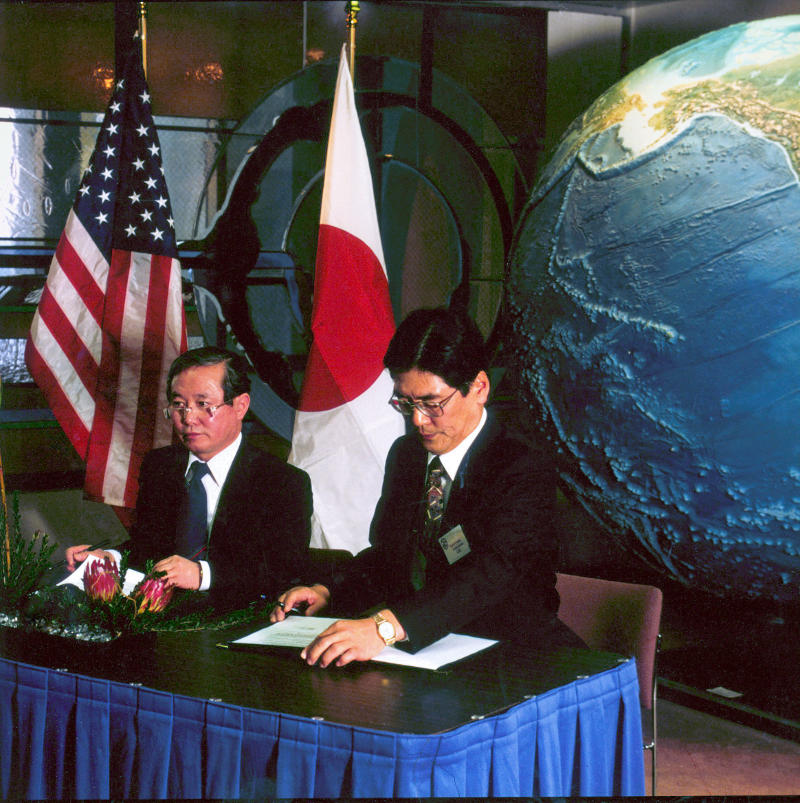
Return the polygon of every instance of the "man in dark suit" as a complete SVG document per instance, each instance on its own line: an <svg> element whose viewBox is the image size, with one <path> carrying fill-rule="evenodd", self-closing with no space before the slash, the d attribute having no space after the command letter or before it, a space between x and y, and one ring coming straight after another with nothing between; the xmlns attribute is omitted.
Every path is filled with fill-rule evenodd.
<svg viewBox="0 0 800 803"><path fill-rule="evenodd" d="M167 380L168 415L181 444L153 450L145 456L140 472L136 516L129 540L119 547L130 550L129 564L140 569L151 558L157 571L164 572L168 584L179 588L212 591L214 599L227 607L266 595L272 597L304 574L308 551L312 505L310 482L306 473L247 443L242 434L242 421L249 407L249 367L245 358L214 346L187 351L173 362ZM68 568L87 556L86 544L67 549ZM120 555L112 551L106 553L118 560Z"/></svg>
<svg viewBox="0 0 800 803"><path fill-rule="evenodd" d="M466 314L439 309L415 311L398 328L383 359L394 380L393 407L410 417L416 431L397 440L388 455L382 493L373 519L369 547L320 584L293 588L279 598L281 606L272 613L273 622L284 618L284 611L305 604L307 616L321 611L329 604L348 615L378 606L382 608L371 616L337 622L315 639L301 654L309 664L343 665L353 660L369 660L389 643L414 652L451 631L550 646L581 643L556 618L558 599L554 581L558 547L552 527L556 485L551 462L510 433L485 409L490 392L485 347L477 327Z"/></svg>

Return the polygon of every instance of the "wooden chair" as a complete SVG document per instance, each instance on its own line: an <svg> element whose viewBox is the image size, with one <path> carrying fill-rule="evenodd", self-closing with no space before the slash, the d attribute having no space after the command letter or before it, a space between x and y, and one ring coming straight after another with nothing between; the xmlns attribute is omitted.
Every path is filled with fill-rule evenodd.
<svg viewBox="0 0 800 803"><path fill-rule="evenodd" d="M589 647L636 658L642 708L649 713L650 737L642 748L652 751L651 774L652 781L651 792L656 794L657 694L656 664L660 640L659 630L663 596L660 589L650 586L605 580L558 573L557 578L557 589L561 598L558 618L579 636Z"/></svg>

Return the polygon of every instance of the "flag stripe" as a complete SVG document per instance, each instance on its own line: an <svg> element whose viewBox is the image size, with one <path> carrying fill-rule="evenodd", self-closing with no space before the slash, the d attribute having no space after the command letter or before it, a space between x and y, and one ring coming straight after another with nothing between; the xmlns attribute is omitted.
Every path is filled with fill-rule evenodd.
<svg viewBox="0 0 800 803"><path fill-rule="evenodd" d="M140 354L123 350L122 331L125 308L127 281L131 257L131 253L114 250L112 254L104 307L103 326L103 347L95 393L96 411L88 455L85 491L90 498L96 499L113 498L120 499L122 494L116 493L110 497L105 494L106 475L109 470L109 456L116 445L111 441L118 400L118 391L125 387L120 384L120 355L124 355L126 362L137 363ZM121 469L118 459L113 466L117 471Z"/></svg>
<svg viewBox="0 0 800 803"><path fill-rule="evenodd" d="M72 366L68 356L64 351L48 326L46 321L36 315L32 325L32 330L38 334L37 344L37 353L52 378L66 375L67 379L62 383L64 392L72 399L76 414L80 419L87 430L91 429L95 408L94 398L89 386L83 383L80 375L72 370ZM91 387L95 386L93 374Z"/></svg>
<svg viewBox="0 0 800 803"><path fill-rule="evenodd" d="M101 317L108 274L108 263L110 256L101 250L92 233L88 230L75 211L74 206L65 225L64 235L68 241L69 249L68 253L74 253L83 271L82 275L74 277L73 282L79 291L87 294L86 299L92 301L93 305L97 312L99 322ZM101 294L99 298L93 294L93 284L99 289Z"/></svg>
<svg viewBox="0 0 800 803"><path fill-rule="evenodd" d="M55 343L47 352L57 349L70 364L84 386L88 388L93 387L96 380L98 369L98 362L93 352L97 351L95 343L99 344L101 332L99 328L90 325L88 337L84 336L74 327L86 319L79 313L69 317L56 298L64 299L64 294L57 296L52 293L50 287L45 286L38 308L38 317L48 329Z"/></svg>
<svg viewBox="0 0 800 803"><path fill-rule="evenodd" d="M100 362L101 352L100 348L103 306L103 297L90 308L86 299L71 279L69 273L63 269L62 264L55 258L52 263L46 286L49 291L58 301L59 306L69 311L71 324L85 344L94 349L92 355L96 363Z"/></svg>
<svg viewBox="0 0 800 803"><path fill-rule="evenodd" d="M54 278L69 282L70 287L63 286L64 292L75 292L75 298L93 317L98 326L102 326L102 317L105 289L99 285L96 274L88 266L101 264L103 269L102 281L104 285L107 268L93 243L89 238L90 247L82 249L84 253L80 255L73 246L69 237L87 236L77 231L77 226L72 226L72 232L65 231L60 238L55 255L55 260L60 269ZM69 218L78 220L72 211ZM48 284L52 277L48 276Z"/></svg>
<svg viewBox="0 0 800 803"><path fill-rule="evenodd" d="M98 446L106 451L106 469L102 492L106 498L123 497L132 453L136 440L136 420L139 413L138 406L142 378L141 370L144 342L143 333L150 299L147 292L150 279L150 255L114 250L112 254L112 268L108 282L113 289L109 302L113 307L107 314L105 329L117 333L120 354L126 358L116 360L117 376L115 384L117 390L112 414L109 410L111 426L108 441Z"/></svg>
<svg viewBox="0 0 800 803"><path fill-rule="evenodd" d="M165 339L169 309L169 286L160 281L161 276L172 269L172 259L155 255L150 258L149 270L148 305L145 313L138 388L138 396L135 400L135 428L133 458L137 445L146 444L148 434L158 430L159 422L169 423L164 420L159 402L163 397L163 390L166 379L163 369L163 354L172 351L172 358L176 357L175 349L170 349ZM132 478L129 473L126 495L131 493ZM143 452L138 454L139 460L145 456ZM145 267L142 263L141 268L143 274ZM140 255L138 261L146 258Z"/></svg>
<svg viewBox="0 0 800 803"><path fill-rule="evenodd" d="M43 392L54 415L81 458L85 459L87 451L92 417L82 419L81 412L85 413L86 396L91 405L93 415L94 404L88 391L83 390L82 399L75 395L68 396L50 366L43 358L30 339L26 345L25 359L31 374L36 376L37 383ZM49 335L45 333L47 327L43 327L36 342L44 342Z"/></svg>

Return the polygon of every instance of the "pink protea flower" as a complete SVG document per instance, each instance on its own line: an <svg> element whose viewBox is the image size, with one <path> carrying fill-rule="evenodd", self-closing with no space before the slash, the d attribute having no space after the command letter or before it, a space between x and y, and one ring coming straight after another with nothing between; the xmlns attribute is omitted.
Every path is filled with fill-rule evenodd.
<svg viewBox="0 0 800 803"><path fill-rule="evenodd" d="M173 588L166 588L166 578L147 576L135 589L132 596L138 603L137 615L147 611L154 613L162 611L171 600L173 593Z"/></svg>
<svg viewBox="0 0 800 803"><path fill-rule="evenodd" d="M120 590L118 569L115 562L107 556L102 560L95 561L84 571L83 580L85 592L92 598L107 602L111 601Z"/></svg>

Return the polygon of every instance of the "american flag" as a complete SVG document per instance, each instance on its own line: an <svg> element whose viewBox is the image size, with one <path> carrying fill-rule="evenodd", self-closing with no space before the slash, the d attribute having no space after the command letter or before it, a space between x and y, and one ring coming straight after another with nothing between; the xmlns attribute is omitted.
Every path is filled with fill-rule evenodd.
<svg viewBox="0 0 800 803"><path fill-rule="evenodd" d="M47 282L32 323L26 350L26 364L72 444L86 462L85 495L90 499L128 508L135 507L140 461L148 449L171 442L171 428L159 409L164 406L166 373L172 360L186 348L186 330L174 225L162 164L160 146L150 107L150 97L140 59L132 55L115 87L96 144L50 266Z"/></svg>

